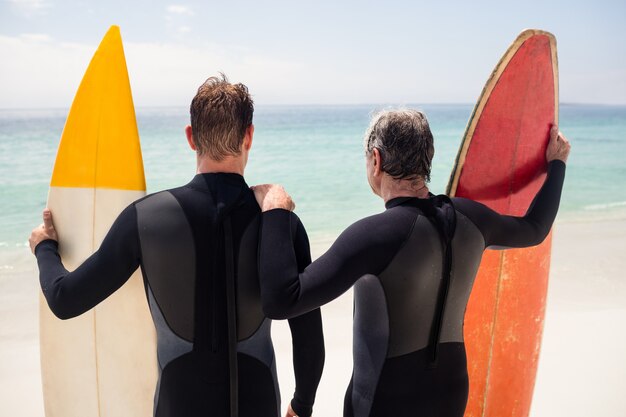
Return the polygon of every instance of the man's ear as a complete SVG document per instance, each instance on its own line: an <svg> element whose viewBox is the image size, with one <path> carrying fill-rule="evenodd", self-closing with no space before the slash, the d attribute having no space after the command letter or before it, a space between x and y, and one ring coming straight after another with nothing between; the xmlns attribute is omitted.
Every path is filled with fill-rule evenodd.
<svg viewBox="0 0 626 417"><path fill-rule="evenodd" d="M250 150L252 145L254 132L254 125L250 124L246 130L246 132L244 138L243 146L246 151Z"/></svg>
<svg viewBox="0 0 626 417"><path fill-rule="evenodd" d="M373 152L373 159L374 157L373 163L374 171L374 175L379 175L382 173L381 166L381 156L379 150L375 147L372 152Z"/></svg>
<svg viewBox="0 0 626 417"><path fill-rule="evenodd" d="M193 137L192 129L191 125L187 125L185 128L185 134L189 145L192 150L197 151L197 148L194 142Z"/></svg>

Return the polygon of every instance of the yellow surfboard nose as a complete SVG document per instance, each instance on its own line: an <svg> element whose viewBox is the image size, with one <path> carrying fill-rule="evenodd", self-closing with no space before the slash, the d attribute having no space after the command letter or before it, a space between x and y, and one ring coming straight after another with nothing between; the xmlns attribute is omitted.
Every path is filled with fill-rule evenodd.
<svg viewBox="0 0 626 417"><path fill-rule="evenodd" d="M119 26L111 26L96 51L85 73L72 104L62 135L51 180L51 186L67 187L104 188L128 190L145 190L145 182L138 131L130 85Z"/></svg>

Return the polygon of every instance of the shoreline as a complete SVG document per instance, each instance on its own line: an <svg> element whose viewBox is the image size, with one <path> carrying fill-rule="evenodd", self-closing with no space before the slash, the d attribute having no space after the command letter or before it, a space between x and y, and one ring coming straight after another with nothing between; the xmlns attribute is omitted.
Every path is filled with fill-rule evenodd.
<svg viewBox="0 0 626 417"><path fill-rule="evenodd" d="M580 209L575 211L559 213L555 221L554 228L558 234L561 227L569 228L578 225L589 225L594 224L599 226L610 233L613 227L604 227L604 225L618 223L622 223L626 224L626 202L620 202L613 205L616 207L603 210L594 210ZM22 243L12 242L0 241L0 279L4 271L9 271L26 263L30 262L31 254L26 238ZM330 232L326 231L322 232L307 230L309 235L312 259L314 260L325 252L332 244L343 230L339 230L335 232ZM30 233L30 229L24 232L24 237ZM346 229L350 223L345 224Z"/></svg>
<svg viewBox="0 0 626 417"><path fill-rule="evenodd" d="M580 221L558 220L555 226L547 310L535 392L530 415L534 417L606 415L622 415L626 409L620 396L625 387L623 377L626 373L626 335L623 330L626 326L626 258L623 254L626 243L626 220L606 220ZM44 416L39 365L38 318L38 284L35 260L27 247L12 248L0 247L0 383L0 415ZM315 415L332 417L341 415L344 395L352 370L352 291L322 307L326 345L326 363L314 411ZM287 323L275 321L272 332L276 350L283 408L293 393L293 376L291 364L291 341ZM311 244L314 259L324 252L334 237L327 235Z"/></svg>

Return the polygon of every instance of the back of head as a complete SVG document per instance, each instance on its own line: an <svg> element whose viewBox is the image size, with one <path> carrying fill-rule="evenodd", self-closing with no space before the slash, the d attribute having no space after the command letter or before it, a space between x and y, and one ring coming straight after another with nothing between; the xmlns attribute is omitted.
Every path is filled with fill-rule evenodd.
<svg viewBox="0 0 626 417"><path fill-rule="evenodd" d="M381 169L395 179L417 180L421 178L426 182L430 181L431 164L434 153L433 137L427 120L424 114L416 110L402 109L398 110L385 110L374 115L365 136L365 149L368 154L372 152L375 147L381 155Z"/></svg>
<svg viewBox="0 0 626 417"><path fill-rule="evenodd" d="M191 123L193 139L199 155L205 155L216 161L221 161L227 156L235 156L240 154L243 141L247 129L252 123L254 107L252 99L246 86L240 83L236 84L231 84L223 73L219 77L208 78L199 88L196 95L193 99L190 108Z"/></svg>

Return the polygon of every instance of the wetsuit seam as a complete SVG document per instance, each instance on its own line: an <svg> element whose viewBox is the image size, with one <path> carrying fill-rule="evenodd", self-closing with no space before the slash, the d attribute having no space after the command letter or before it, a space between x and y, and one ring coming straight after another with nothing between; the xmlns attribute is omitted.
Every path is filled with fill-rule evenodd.
<svg viewBox="0 0 626 417"><path fill-rule="evenodd" d="M139 229L139 214L136 205L136 203L140 202L148 198L149 196L143 198L132 203L132 206L135 212L135 220L136 232L135 236L139 253L139 269L140 269L144 286L144 290L149 311L150 311L152 317L152 309L149 298L149 291L153 294L149 281L143 260L143 249L140 236ZM159 360L157 354L157 361L160 368L162 368Z"/></svg>
<svg viewBox="0 0 626 417"><path fill-rule="evenodd" d="M144 282L144 288L148 284L147 279L147 274L146 274L143 262L143 250L139 230L139 216L136 205L136 202L132 202L132 206L135 212L135 224L137 233L135 234L137 245L139 252L139 268L141 272ZM146 290L146 298L148 298L148 294Z"/></svg>
<svg viewBox="0 0 626 417"><path fill-rule="evenodd" d="M182 203L172 191L177 189L172 189L163 191L169 193L176 202L182 213L188 228L191 233L193 246L193 250L194 280L194 284L193 309L192 309L194 318L193 321L193 331L191 341L185 338L180 335L172 328L164 314L162 314L164 320L173 333L184 340L193 344L195 349L195 342L197 338L196 331L195 314L196 316L196 293L195 295L198 277L197 265L198 259L198 246L193 232L193 228L191 224L191 221L187 212L184 208ZM192 188L189 184L178 188L178 189L187 188L197 191L201 191L203 190ZM159 305L156 295L153 292L153 296L162 313L163 311ZM210 193L206 192L211 196Z"/></svg>
<svg viewBox="0 0 626 417"><path fill-rule="evenodd" d="M257 326L253 330L250 335L242 339L237 339L238 343L246 341L250 339L255 336L266 320L272 320L263 313L263 318ZM238 255L237 259L235 263L238 271L238 264L242 251L243 239L239 241L238 251ZM256 217L252 217L248 224L245 226L243 234L244 236L253 223ZM258 248L260 239L257 238L257 277L259 277L259 270L258 272L259 265L259 261L258 256L259 252ZM239 282L237 273L237 278L236 283L238 289ZM259 223L260 225L260 220L263 216L259 216ZM260 228L259 233L257 236L260 236ZM239 303L236 304L239 306Z"/></svg>
<svg viewBox="0 0 626 417"><path fill-rule="evenodd" d="M149 285L154 301L166 324L169 330L175 335L179 338L187 342L188 343L194 343L193 340L189 340L176 332L169 323L167 319L164 314L157 297L152 290L151 286Z"/></svg>
<svg viewBox="0 0 626 417"><path fill-rule="evenodd" d="M157 302L150 284L143 262L143 250L139 230L139 215L137 210L136 203L140 202L149 197L149 195L137 201L132 203L133 208L135 211L135 221L137 230L136 237L139 250L139 267L142 275L144 286L144 290L149 311L153 315L152 307L150 301L149 293L153 294L154 301L157 303L157 308L161 309ZM158 354L158 348L157 350L156 359L160 373L164 368ZM158 403L157 407L154 411L155 416L158 409ZM158 397L159 393L155 391L155 395ZM161 315L165 320L165 318L161 310ZM151 316L153 323L155 319Z"/></svg>
<svg viewBox="0 0 626 417"><path fill-rule="evenodd" d="M482 237L483 239L483 251L487 249L488 248L487 244L487 240L484 234L480 228L472 218L465 213L459 208L455 205L454 207L456 211L468 220L478 231Z"/></svg>
<svg viewBox="0 0 626 417"><path fill-rule="evenodd" d="M415 219L414 219L410 229L401 244L395 252L389 261L381 271L379 274L372 274L378 277L380 275L384 274L402 250L408 243L413 232L416 224L421 214L418 212ZM382 286L382 281L381 284Z"/></svg>
<svg viewBox="0 0 626 417"><path fill-rule="evenodd" d="M391 334L390 317L391 317L389 309L389 302L388 295L382 280L379 275L374 275L379 282L383 292L385 299L385 308L387 315L387 323L388 331L386 348L385 357L385 361L389 356L390 344L391 338ZM376 385L378 385L378 381L377 383Z"/></svg>
<svg viewBox="0 0 626 417"><path fill-rule="evenodd" d="M137 204L142 202L145 200L152 198L152 197L165 192L169 190L162 190L160 191L146 195L136 200L129 205L131 205L136 207Z"/></svg>
<svg viewBox="0 0 626 417"><path fill-rule="evenodd" d="M212 196L211 190L193 186L189 185L187 185L180 188L185 188L194 191L202 192L204 194L208 194L206 195Z"/></svg>
<svg viewBox="0 0 626 417"><path fill-rule="evenodd" d="M272 354L272 358L269 368L272 369L276 364L276 357L274 353ZM248 356L250 356L249 354Z"/></svg>
<svg viewBox="0 0 626 417"><path fill-rule="evenodd" d="M295 245L297 238L299 218L296 217L298 220L295 224L294 228L294 216L298 216L293 213L289 217L289 228L291 236L292 242L291 249L293 252L293 257L297 259L297 255L295 249ZM298 283L297 290L296 303L301 300L302 286L301 275L298 270Z"/></svg>
<svg viewBox="0 0 626 417"><path fill-rule="evenodd" d="M145 273L145 277L149 288L155 303L160 312L162 317L168 328L172 333L181 339L189 343L194 343L195 335L195 331L192 340L187 339L178 333L172 326L165 315L157 297L151 286L147 271L145 271L143 267L143 263L141 260L140 264L142 267L142 273ZM164 193L169 193L176 201L184 215L188 226L191 229L188 218L186 216L178 199L168 190L165 190L158 193L152 194L153 195ZM141 249L141 239L139 235L139 216L137 212L137 220L138 230L137 237L140 243L140 251ZM194 250L195 248L195 240L194 243ZM140 253L143 255L143 252Z"/></svg>
<svg viewBox="0 0 626 417"><path fill-rule="evenodd" d="M167 192L172 196L177 203L181 211L182 212L188 227L190 231L193 231L189 217L187 213L184 209L183 206L180 201L176 196L176 195L168 190ZM195 247L195 241L194 239L194 249Z"/></svg>
<svg viewBox="0 0 626 417"><path fill-rule="evenodd" d="M259 330L263 325L266 319L267 320L271 320L269 321L273 320L269 318L264 316L264 317L260 324L254 329L250 335L242 339L238 339L237 342L240 343L244 342L250 339L256 335Z"/></svg>

